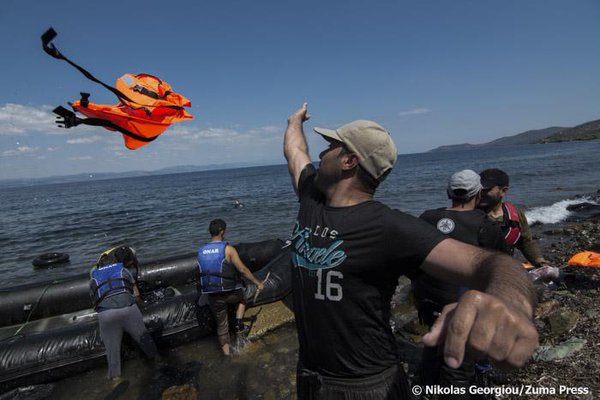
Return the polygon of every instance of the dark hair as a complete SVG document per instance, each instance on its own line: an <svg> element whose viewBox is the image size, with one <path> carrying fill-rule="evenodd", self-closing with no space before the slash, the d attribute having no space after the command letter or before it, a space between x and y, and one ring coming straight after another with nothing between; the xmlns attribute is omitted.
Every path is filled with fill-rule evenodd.
<svg viewBox="0 0 600 400"><path fill-rule="evenodd" d="M125 268L129 269L133 269L137 271L139 264L136 254L135 250L128 246L118 246L107 251L102 254L99 259L97 265L99 267L111 264L118 263L122 263Z"/></svg>
<svg viewBox="0 0 600 400"><path fill-rule="evenodd" d="M128 246L120 246L113 251L114 255L117 261L122 263L125 268L130 269L134 269L137 271L139 263L134 249Z"/></svg>
<svg viewBox="0 0 600 400"><path fill-rule="evenodd" d="M226 224L224 220L220 219L215 219L210 222L209 227L209 232L211 236L215 236L219 234L226 229Z"/></svg>
<svg viewBox="0 0 600 400"><path fill-rule="evenodd" d="M487 189L491 188L495 186L504 187L509 187L509 176L504 171L494 168L483 170L480 174L481 179L481 183L483 188Z"/></svg>
<svg viewBox="0 0 600 400"><path fill-rule="evenodd" d="M117 260L113 251L111 251L111 252L103 254L102 254L97 263L97 266L100 267L107 265L113 264L117 262Z"/></svg>
<svg viewBox="0 0 600 400"><path fill-rule="evenodd" d="M458 189L452 190L448 189L447 194L448 198L454 203L452 204L460 204L460 205L468 203L479 195L479 192L470 197L466 197L468 191L464 189Z"/></svg>

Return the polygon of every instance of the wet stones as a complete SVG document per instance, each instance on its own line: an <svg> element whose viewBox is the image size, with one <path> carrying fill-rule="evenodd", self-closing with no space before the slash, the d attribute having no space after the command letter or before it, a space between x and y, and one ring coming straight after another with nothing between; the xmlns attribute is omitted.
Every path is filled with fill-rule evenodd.
<svg viewBox="0 0 600 400"><path fill-rule="evenodd" d="M536 352L533 357L535 361L551 361L565 358L570 356L580 351L588 342L584 339L574 337L569 339L561 344L554 346L541 346Z"/></svg>
<svg viewBox="0 0 600 400"><path fill-rule="evenodd" d="M164 390L161 397L161 400L194 400L198 399L198 390L194 386L190 384L180 385L172 386Z"/></svg>
<svg viewBox="0 0 600 400"><path fill-rule="evenodd" d="M548 316L548 320L550 324L551 331L554 336L559 336L565 333L567 333L573 330L579 321L580 315L576 312L568 310L558 310Z"/></svg>
<svg viewBox="0 0 600 400"><path fill-rule="evenodd" d="M539 304L536 310L535 314L537 318L544 318L557 309L560 305L560 304L557 299L552 299L550 300L549 300Z"/></svg>

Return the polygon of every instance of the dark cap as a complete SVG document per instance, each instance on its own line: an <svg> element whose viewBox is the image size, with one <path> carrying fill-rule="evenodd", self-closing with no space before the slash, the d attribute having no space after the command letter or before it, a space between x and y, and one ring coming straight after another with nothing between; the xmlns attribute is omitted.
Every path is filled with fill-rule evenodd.
<svg viewBox="0 0 600 400"><path fill-rule="evenodd" d="M481 178L481 184L484 189L489 189L495 186L504 187L509 187L509 176L503 171L499 169L491 168L493 169L487 169L483 171L479 174Z"/></svg>

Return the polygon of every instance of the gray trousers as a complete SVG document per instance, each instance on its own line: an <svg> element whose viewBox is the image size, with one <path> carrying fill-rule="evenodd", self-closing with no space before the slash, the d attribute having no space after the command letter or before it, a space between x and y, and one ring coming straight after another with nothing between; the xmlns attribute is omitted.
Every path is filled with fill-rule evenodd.
<svg viewBox="0 0 600 400"><path fill-rule="evenodd" d="M98 318L101 338L105 346L108 365L108 378L117 377L121 375L121 359L120 355L121 343L123 332L127 332L136 342L148 357L154 358L158 354L156 346L144 324L142 315L137 305L134 304L127 307L105 310L98 313Z"/></svg>
<svg viewBox="0 0 600 400"><path fill-rule="evenodd" d="M244 302L244 293L242 289L235 289L237 290L209 294L208 298L209 306L216 320L218 338L220 345L231 344L231 339L229 334L228 311L228 307L231 303L236 306L243 302Z"/></svg>

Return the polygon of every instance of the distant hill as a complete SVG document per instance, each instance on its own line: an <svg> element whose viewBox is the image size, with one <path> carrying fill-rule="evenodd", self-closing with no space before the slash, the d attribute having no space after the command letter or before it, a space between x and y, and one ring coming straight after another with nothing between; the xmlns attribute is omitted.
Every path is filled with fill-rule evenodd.
<svg viewBox="0 0 600 400"><path fill-rule="evenodd" d="M558 127L550 127L543 129L526 131L512 136L507 136L482 144L471 144L467 143L461 144L440 146L429 151L432 152L437 152L483 148L491 146L513 145L530 144L540 143L544 139L549 137L555 134L569 129L570 128Z"/></svg>
<svg viewBox="0 0 600 400"><path fill-rule="evenodd" d="M163 175L205 171L209 170L228 169L257 166L262 165L257 163L246 163L234 162L236 163L197 165L187 165L163 168L158 170L150 171L131 171L112 173L108 172L94 173L84 173L69 175L45 177L41 178L23 178L0 180L0 188L13 187L32 186L46 184L66 183L88 181L97 181L111 179L116 179L157 175Z"/></svg>
<svg viewBox="0 0 600 400"><path fill-rule="evenodd" d="M441 146L428 151L431 152L439 152L459 150L478 149L493 146L511 145L532 144L561 142L568 141L589 140L600 139L600 120L594 120L571 128L565 127L552 127L536 130L531 130L514 135L504 137L482 144L469 144L469 143Z"/></svg>
<svg viewBox="0 0 600 400"><path fill-rule="evenodd" d="M600 138L600 120L590 121L572 128L564 129L547 137L541 139L538 143L548 143L583 140L591 140Z"/></svg>

